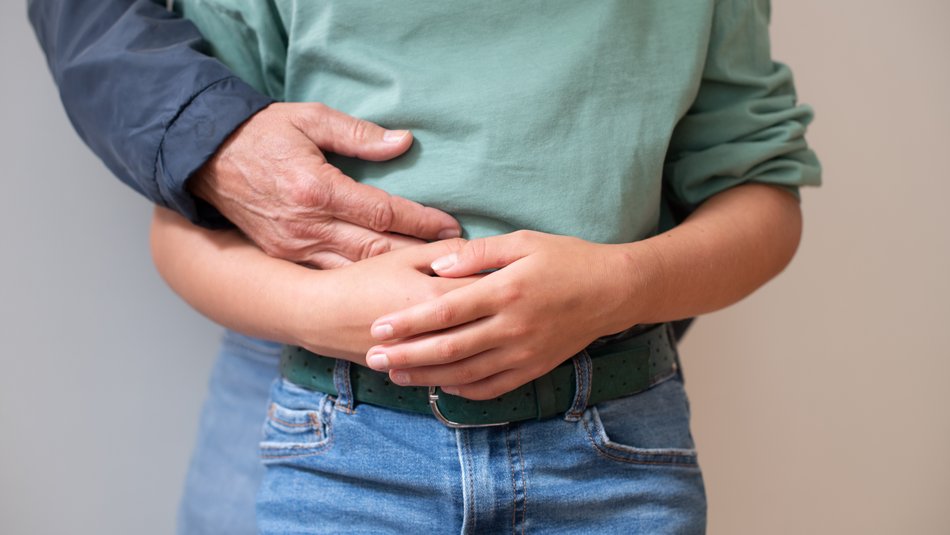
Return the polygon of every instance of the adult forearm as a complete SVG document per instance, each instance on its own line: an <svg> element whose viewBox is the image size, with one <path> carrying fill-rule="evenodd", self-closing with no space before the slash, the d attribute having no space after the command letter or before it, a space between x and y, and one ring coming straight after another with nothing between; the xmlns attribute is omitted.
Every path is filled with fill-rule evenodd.
<svg viewBox="0 0 950 535"><path fill-rule="evenodd" d="M185 189L186 180L210 157L234 129L273 100L239 80L223 63L207 55L204 40L193 23L167 11L163 0L29 0L29 16L60 93L65 110L80 136L116 176L152 201L175 209L194 221L220 225L224 220L212 210L204 210Z"/></svg>
<svg viewBox="0 0 950 535"><path fill-rule="evenodd" d="M802 220L798 200L782 188L758 184L749 184L730 189L711 198L703 204L682 224L667 232L639 242L617 246L621 252L619 270L626 275L619 278L618 329L633 323L657 323L702 314L723 308L747 296L785 268L795 253L801 236Z"/></svg>

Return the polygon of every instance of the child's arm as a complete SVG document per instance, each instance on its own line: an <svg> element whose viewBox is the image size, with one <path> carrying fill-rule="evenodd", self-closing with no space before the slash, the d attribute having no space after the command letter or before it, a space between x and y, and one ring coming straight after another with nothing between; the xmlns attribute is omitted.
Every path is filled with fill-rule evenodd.
<svg viewBox="0 0 950 535"><path fill-rule="evenodd" d="M430 276L429 264L436 258L460 248L461 240L450 240L400 249L342 268L326 271L312 270L287 261L269 257L237 231L212 231L192 225L178 214L163 208L156 208L152 225L151 242L154 261L160 273L174 291L200 312L219 324L250 335L301 346L322 354L362 363L366 352L373 342L369 334L369 325L377 316L442 295L450 290L467 285L474 279L447 279Z"/></svg>
<svg viewBox="0 0 950 535"><path fill-rule="evenodd" d="M780 272L791 261L801 235L801 215L798 200L786 191L768 185L748 184L719 193L700 206L685 222L668 232L640 242L616 245L595 244L574 238L531 232L521 232L467 242L460 253L435 261L436 272L443 277L463 276L491 268L501 268L475 283L400 312L383 316L374 323L373 334L386 343L371 349L367 360L374 369L387 370L398 384L443 385L444 390L475 399L490 399L542 375L598 337L620 331L634 324L663 322L713 311L740 300Z"/></svg>

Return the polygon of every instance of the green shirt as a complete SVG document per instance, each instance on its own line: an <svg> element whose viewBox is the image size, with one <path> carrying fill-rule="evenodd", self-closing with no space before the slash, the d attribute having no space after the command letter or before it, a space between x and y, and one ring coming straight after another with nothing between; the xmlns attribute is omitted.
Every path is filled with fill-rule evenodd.
<svg viewBox="0 0 950 535"><path fill-rule="evenodd" d="M768 0L651 0L438 2L406 1L184 0L180 8L208 38L214 53L249 83L281 101L315 101L393 129L412 129L416 142L407 154L388 162L368 162L331 155L330 160L352 178L453 214L470 238L526 229L576 236L601 243L631 242L651 235L657 226L663 187L674 204L690 210L710 196L737 184L752 181L795 187L820 183L820 167L802 137L812 116L810 108L797 104L790 70L770 58Z"/></svg>

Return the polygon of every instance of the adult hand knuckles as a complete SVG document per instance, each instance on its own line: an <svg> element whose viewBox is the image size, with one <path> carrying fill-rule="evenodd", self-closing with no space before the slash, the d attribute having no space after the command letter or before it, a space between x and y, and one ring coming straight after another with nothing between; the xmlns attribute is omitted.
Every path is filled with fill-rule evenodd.
<svg viewBox="0 0 950 535"><path fill-rule="evenodd" d="M375 125L365 120L349 117L348 119L350 122L349 131L350 139L358 144L367 143L372 141L372 136Z"/></svg>
<svg viewBox="0 0 950 535"><path fill-rule="evenodd" d="M369 225L371 229L380 232L388 231L392 228L394 217L394 211L392 205L388 200L376 202L370 209L370 218Z"/></svg>
<svg viewBox="0 0 950 535"><path fill-rule="evenodd" d="M261 245L262 250L268 255L274 258L278 258L295 262L299 262L305 260L305 256L301 250L281 243L272 243L265 245Z"/></svg>
<svg viewBox="0 0 950 535"><path fill-rule="evenodd" d="M311 175L302 177L298 182L299 192L292 200L299 206L308 207L322 213L330 213L335 211L335 205L340 191L346 188L346 178L340 170L328 163L323 163Z"/></svg>
<svg viewBox="0 0 950 535"><path fill-rule="evenodd" d="M381 237L366 238L359 246L357 252L360 259L365 259L370 258L389 252L391 249L391 244L388 239ZM345 246L345 243L341 243L340 246Z"/></svg>

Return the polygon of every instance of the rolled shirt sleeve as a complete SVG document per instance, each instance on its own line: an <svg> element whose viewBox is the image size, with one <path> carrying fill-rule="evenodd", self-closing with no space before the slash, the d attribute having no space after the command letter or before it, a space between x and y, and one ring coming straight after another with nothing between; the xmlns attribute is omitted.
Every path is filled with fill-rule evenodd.
<svg viewBox="0 0 950 535"><path fill-rule="evenodd" d="M769 34L770 2L766 0L720 0L716 5L705 66L697 95L690 109L677 125L673 133L664 170L665 189L670 199L678 208L690 210L712 196L731 187L748 182L766 183L784 187L797 194L798 186L821 184L821 168L816 156L807 146L804 135L813 115L811 107L798 104L791 72L788 67L771 59Z"/></svg>
<svg viewBox="0 0 950 535"><path fill-rule="evenodd" d="M214 209L192 196L186 189L187 179L212 155L229 134L252 115L274 101L235 76L223 63L208 55L205 41L193 23L167 11L164 0L29 0L28 15L45 54L69 118L82 139L118 178L152 201L175 210L199 224L216 227L227 223Z"/></svg>

